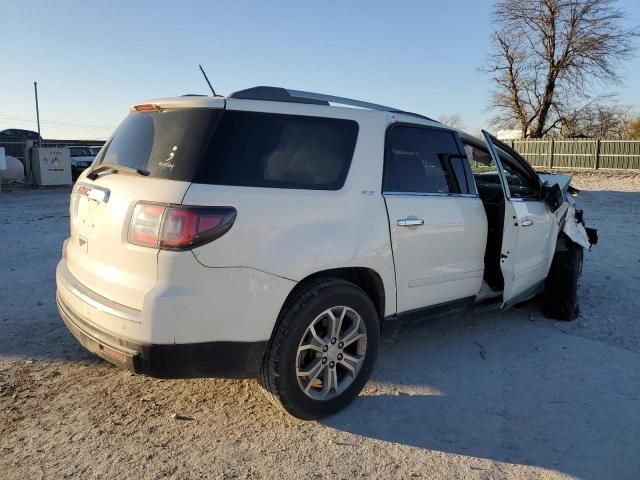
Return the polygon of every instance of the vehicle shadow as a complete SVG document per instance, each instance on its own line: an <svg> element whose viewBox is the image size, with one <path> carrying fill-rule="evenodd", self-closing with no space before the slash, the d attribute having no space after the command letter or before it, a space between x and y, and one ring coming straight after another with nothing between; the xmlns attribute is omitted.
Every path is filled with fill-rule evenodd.
<svg viewBox="0 0 640 480"><path fill-rule="evenodd" d="M335 429L371 438L419 448L545 468L584 478L636 478L640 470L640 459L637 449L640 432L640 374L638 354L564 333L549 322L531 320L538 305L513 310L508 316L486 315L437 321L418 328L412 326L400 341L387 341L382 348L372 380L361 395L350 407L322 423Z"/></svg>

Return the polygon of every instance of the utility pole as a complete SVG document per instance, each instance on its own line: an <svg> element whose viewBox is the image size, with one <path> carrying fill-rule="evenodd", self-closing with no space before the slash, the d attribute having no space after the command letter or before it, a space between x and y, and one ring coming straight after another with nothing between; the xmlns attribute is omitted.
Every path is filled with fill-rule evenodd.
<svg viewBox="0 0 640 480"><path fill-rule="evenodd" d="M40 120L39 114L38 95L37 82L34 82L35 100L36 111L37 123L37 129L39 137L38 142L38 146L40 146L41 141Z"/></svg>

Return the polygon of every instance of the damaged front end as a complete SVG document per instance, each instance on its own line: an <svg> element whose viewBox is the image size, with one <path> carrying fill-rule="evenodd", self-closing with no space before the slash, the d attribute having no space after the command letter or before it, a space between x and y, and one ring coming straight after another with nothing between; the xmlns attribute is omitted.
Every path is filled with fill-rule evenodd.
<svg viewBox="0 0 640 480"><path fill-rule="evenodd" d="M539 174L544 186L545 192L545 200L553 211L560 227L560 231L573 242L590 251L591 246L597 244L598 240L597 230L592 228L587 228L583 216L583 211L575 208L576 202L573 197L579 195L579 190L570 185L571 175L551 174Z"/></svg>
<svg viewBox="0 0 640 480"><path fill-rule="evenodd" d="M586 227L582 211L575 208L576 202L574 198L580 191L570 186L571 176L567 175L540 174L544 187L545 199L553 211L559 226L559 233L554 256L545 283L545 289L543 311L545 316L556 320L569 321L576 319L580 315L579 296L579 281L582 271L584 250L589 250L598 240L597 230Z"/></svg>

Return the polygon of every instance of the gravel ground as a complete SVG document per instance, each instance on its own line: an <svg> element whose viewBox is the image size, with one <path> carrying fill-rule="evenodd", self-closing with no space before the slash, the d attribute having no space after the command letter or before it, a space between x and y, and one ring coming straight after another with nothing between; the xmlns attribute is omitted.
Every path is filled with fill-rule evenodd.
<svg viewBox="0 0 640 480"><path fill-rule="evenodd" d="M150 379L120 370L84 351L66 330L56 311L54 297L54 270L68 227L68 189L30 191L19 188L0 194L0 365L0 473L1 478L164 478L467 478L597 478L636 479L640 477L640 326L637 319L640 308L640 226L640 174L582 173L578 173L573 184L584 190L579 199L589 225L599 228L600 244L586 255L581 288L582 317L570 324L543 319L536 301L501 315L493 313L444 319L405 329L385 339L374 375L360 397L342 413L321 422L301 422L286 416L267 403L259 387L253 381Z"/></svg>
<svg viewBox="0 0 640 480"><path fill-rule="evenodd" d="M624 170L600 170L596 171L583 169L579 170L562 170L554 169L552 172L573 175L572 185L582 190L599 191L624 192L640 192L640 172L636 170L622 171Z"/></svg>

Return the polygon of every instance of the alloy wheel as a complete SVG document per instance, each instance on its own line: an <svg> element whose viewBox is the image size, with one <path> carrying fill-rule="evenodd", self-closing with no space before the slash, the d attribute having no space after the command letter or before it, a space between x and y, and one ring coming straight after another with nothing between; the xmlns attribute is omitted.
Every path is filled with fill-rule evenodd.
<svg viewBox="0 0 640 480"><path fill-rule="evenodd" d="M366 355L367 337L366 326L360 315L354 309L344 306L334 306L320 313L307 328L298 346L296 358L296 374L299 386L306 395L316 400L328 400L341 394L351 385L360 372Z"/></svg>

